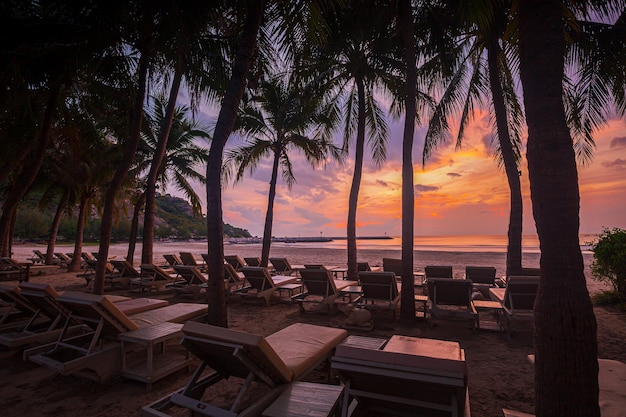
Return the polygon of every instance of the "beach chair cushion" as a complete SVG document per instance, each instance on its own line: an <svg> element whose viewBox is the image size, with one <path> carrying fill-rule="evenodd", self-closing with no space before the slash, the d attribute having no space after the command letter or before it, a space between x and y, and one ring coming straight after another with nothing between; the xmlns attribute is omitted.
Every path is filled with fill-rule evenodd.
<svg viewBox="0 0 626 417"><path fill-rule="evenodd" d="M29 282L23 282L19 284L19 288L23 291L43 292L52 298L57 298L60 294L55 289L55 288L48 284L37 283Z"/></svg>
<svg viewBox="0 0 626 417"><path fill-rule="evenodd" d="M132 299L115 303L115 306L126 315L131 315L136 314L142 312L164 307L169 305L169 301L165 300L146 298L135 298L137 299Z"/></svg>
<svg viewBox="0 0 626 417"><path fill-rule="evenodd" d="M101 295L70 291L66 291L57 298L57 301L66 305L79 315L95 319L103 318L105 325L103 329L103 333L116 335L122 332L134 330L139 328L126 314L117 307L118 303L114 303L105 296Z"/></svg>
<svg viewBox="0 0 626 417"><path fill-rule="evenodd" d="M265 338L261 336L253 334L215 326L206 325L194 322L186 322L182 330L184 335L190 337L200 339L205 339L229 344L242 346L249 355L253 356L255 360L264 370L275 378L280 382L286 383L291 381L293 377L293 373L287 366ZM197 345L198 342L191 342ZM211 346L206 346L209 350Z"/></svg>
<svg viewBox="0 0 626 417"><path fill-rule="evenodd" d="M335 346L348 336L346 329L340 329L301 323L296 323L266 337L268 343L278 355L293 374L293 379L298 380L307 373L322 360L331 353Z"/></svg>
<svg viewBox="0 0 626 417"><path fill-rule="evenodd" d="M137 328L141 328L165 322L180 323L186 322L188 320L196 319L207 313L207 304L191 303L178 303L156 309L135 314L128 316L128 318Z"/></svg>

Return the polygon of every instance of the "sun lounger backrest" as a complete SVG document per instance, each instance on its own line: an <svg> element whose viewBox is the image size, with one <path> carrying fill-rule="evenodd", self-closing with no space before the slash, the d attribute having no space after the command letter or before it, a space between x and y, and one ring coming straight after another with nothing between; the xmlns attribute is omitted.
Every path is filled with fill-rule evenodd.
<svg viewBox="0 0 626 417"><path fill-rule="evenodd" d="M389 258L384 258L382 259L383 263L383 271L388 272L393 272L397 276L401 276L402 272L402 261L401 259Z"/></svg>
<svg viewBox="0 0 626 417"><path fill-rule="evenodd" d="M132 321L109 300L103 295L90 294L78 292L67 291L57 297L57 301L68 308L74 317L83 321L91 327L95 329L102 320L103 325L102 332L110 336L116 336L123 332L137 329L139 327Z"/></svg>
<svg viewBox="0 0 626 417"><path fill-rule="evenodd" d="M57 317L60 313L64 317L68 316L70 312L61 304L56 301L59 294L53 287L47 284L23 282L19 284L20 290L20 294L49 317L53 319Z"/></svg>
<svg viewBox="0 0 626 417"><path fill-rule="evenodd" d="M182 330L184 335L181 344L197 357L208 362L211 367L217 371L245 379L251 371L264 380L271 386L280 383L289 383L293 378L293 374L266 340L261 336L194 322L186 322ZM251 360L253 365L246 364L246 360ZM268 375L271 381L265 380ZM241 352L244 356L239 356Z"/></svg>
<svg viewBox="0 0 626 417"><path fill-rule="evenodd" d="M183 263L179 256L175 254L163 254L164 257L170 266L180 265L183 264Z"/></svg>
<svg viewBox="0 0 626 417"><path fill-rule="evenodd" d="M245 266L247 266L244 260L238 255L228 255L224 256L224 258L227 263L231 265L236 269L234 270L240 270Z"/></svg>
<svg viewBox="0 0 626 417"><path fill-rule="evenodd" d="M125 260L111 260L110 262L117 270L120 274L121 277L138 277L140 274L136 271L131 263Z"/></svg>
<svg viewBox="0 0 626 417"><path fill-rule="evenodd" d="M164 270L160 266L152 264L141 264L141 268L143 272L150 274L153 276L154 281L173 281L174 279Z"/></svg>
<svg viewBox="0 0 626 417"><path fill-rule="evenodd" d="M539 276L510 276L507 282L506 292L504 302L504 307L511 310L533 310L540 279Z"/></svg>
<svg viewBox="0 0 626 417"><path fill-rule="evenodd" d="M331 366L348 385L347 388L350 398L355 397L361 407L374 413L381 412L387 415L463 416L466 401L467 379L467 369L463 350L456 343L427 339L412 338L416 348L416 352L378 350L368 349L346 345L338 345Z"/></svg>
<svg viewBox="0 0 626 417"><path fill-rule="evenodd" d="M453 273L452 266L429 265L425 267L425 276L427 280L431 278L453 278Z"/></svg>
<svg viewBox="0 0 626 417"><path fill-rule="evenodd" d="M368 262L357 262L357 270L361 272L370 271L371 271L371 268Z"/></svg>
<svg viewBox="0 0 626 417"><path fill-rule="evenodd" d="M287 272L292 270L293 269L290 264L286 258L269 258L269 260L277 272Z"/></svg>
<svg viewBox="0 0 626 417"><path fill-rule="evenodd" d="M251 286L258 291L263 291L275 287L273 280L267 269L263 267L244 267L242 270L246 279Z"/></svg>
<svg viewBox="0 0 626 417"><path fill-rule="evenodd" d="M362 291L363 297L367 299L375 300L394 301L399 295L398 285L395 274L392 272L369 272L365 271L359 273L359 278Z"/></svg>
<svg viewBox="0 0 626 417"><path fill-rule="evenodd" d="M175 265L174 269L189 285L202 284L207 282L207 280L197 267L192 266L188 265Z"/></svg>
<svg viewBox="0 0 626 417"><path fill-rule="evenodd" d="M472 280L475 284L478 283L482 284L495 285L496 269L495 267L466 266L465 275L466 279Z"/></svg>
<svg viewBox="0 0 626 417"><path fill-rule="evenodd" d="M226 279L227 279L230 284L237 284L242 283L243 279L231 264L225 262L224 266L224 270Z"/></svg>
<svg viewBox="0 0 626 417"><path fill-rule="evenodd" d="M35 312L34 306L26 299L21 295L19 287L0 284L0 299L8 303L17 310L18 310L24 313L31 314Z"/></svg>
<svg viewBox="0 0 626 417"><path fill-rule="evenodd" d="M258 257L245 257L244 260L248 266L261 266L261 259Z"/></svg>
<svg viewBox="0 0 626 417"><path fill-rule="evenodd" d="M312 295L328 296L332 294L336 294L338 291L335 285L332 273L326 269L314 269L307 268L300 270L301 279L305 286L308 293Z"/></svg>
<svg viewBox="0 0 626 417"><path fill-rule="evenodd" d="M429 296L432 302L437 305L470 306L472 289L473 284L471 280L467 280L443 278L428 279L428 288Z"/></svg>
<svg viewBox="0 0 626 417"><path fill-rule="evenodd" d="M188 252L180 252L180 258L182 261L184 265L193 266L198 266L198 264L195 258L192 253Z"/></svg>

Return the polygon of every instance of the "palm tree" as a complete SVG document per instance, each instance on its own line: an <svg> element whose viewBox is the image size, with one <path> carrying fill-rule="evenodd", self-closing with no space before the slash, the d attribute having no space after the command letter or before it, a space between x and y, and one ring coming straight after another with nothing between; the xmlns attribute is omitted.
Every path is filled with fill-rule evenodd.
<svg viewBox="0 0 626 417"><path fill-rule="evenodd" d="M535 304L535 412L538 417L561 415L600 417L598 401L597 325L585 280L583 260L579 244L579 194L576 160L566 116L563 99L564 59L566 50L564 32L564 4L557 0L530 0L519 3L519 30L520 76L522 83L528 135L527 155L533 210L541 251L541 275L540 286Z"/></svg>
<svg viewBox="0 0 626 417"><path fill-rule="evenodd" d="M261 266L268 266L272 234L273 211L279 168L281 169L283 179L289 188L293 186L295 179L290 154L292 150L299 150L313 167L323 162L328 158L341 159L341 150L329 142L328 136L336 120L337 112L334 105L313 94L311 90L298 88L287 75L279 75L261 83L258 94L243 106L238 117L237 131L247 137L247 143L228 152L225 162L226 166L232 166L236 171L236 181L240 181L248 169L252 173L263 158L269 155L273 158L267 210L264 226L261 260Z"/></svg>
<svg viewBox="0 0 626 417"><path fill-rule="evenodd" d="M235 28L240 29L233 49L232 74L226 86L212 140L208 159L206 179L207 205L207 226L209 286L207 290L209 307L207 323L227 327L227 315L225 294L223 290L224 270L223 227L221 189L223 156L226 143L234 127L238 108L242 99L250 71L253 65L255 54L260 55L257 46L257 38L261 35L274 34L286 57L291 57L292 51L287 47L298 41L306 42L311 41L310 33L320 33L314 29L315 25L320 25L321 8L325 6L331 7L334 2L329 0L283 2L269 2L265 0L243 0L234 4L234 10L228 10L223 14L236 16L242 20L233 19L236 23ZM271 44L266 36L261 36L262 46ZM267 32L262 26L262 19L266 11Z"/></svg>
<svg viewBox="0 0 626 417"><path fill-rule="evenodd" d="M447 62L444 58L443 68L437 67L438 74L433 74L430 66L422 67L426 70L424 76L443 80L447 85L429 123L429 127L425 140L423 159L424 164L436 146L445 140L449 128L448 121L451 112L461 109L461 116L457 138L457 147L461 147L466 125L472 120L475 102L480 101L487 96L491 97L491 110L495 117L494 131L497 138L497 154L506 174L510 192L510 208L506 265L506 276L522 269L522 232L523 208L519 166L523 117L521 106L515 90L514 72L507 58L511 54L501 50L500 41L505 45L510 9L508 2L471 3L461 3L460 18L462 25L466 26L458 46L454 51L458 55L456 67L450 76L445 77Z"/></svg>
<svg viewBox="0 0 626 417"><path fill-rule="evenodd" d="M315 75L325 79L319 90L336 90L337 95L343 100L342 111L345 123L343 129L343 148L346 153L354 141L354 171L350 190L347 223L347 275L350 280L358 280L356 232L356 219L360 187L362 175L366 137L375 163L380 166L385 160L388 135L388 127L386 119L375 95L386 90L384 85L397 82L395 63L389 56L387 47L386 36L380 36L387 31L379 29L388 27L391 18L388 7L369 7L370 2L354 1L350 6L338 12L330 13L326 20L330 29L328 40L314 53L307 51L305 59L312 64Z"/></svg>
<svg viewBox="0 0 626 417"><path fill-rule="evenodd" d="M189 179L205 184L205 177L194 169L199 164L205 164L207 157L206 150L195 143L198 138L208 139L209 135L200 124L189 118L190 110L188 106L179 105L174 108L171 127L168 131L165 154L161 161L155 176L155 190L158 182L162 191L166 191L168 183L172 183L178 190L182 191L189 200L195 214L201 216L201 207L200 198L194 190ZM145 144L153 154L161 139L160 130L164 125L163 121L168 117L168 106L163 97L154 97L152 111L146 116L147 132L144 138ZM142 263L152 263L152 243L154 236L154 211L150 212L146 209L143 233L143 246ZM147 185L145 195L149 198Z"/></svg>

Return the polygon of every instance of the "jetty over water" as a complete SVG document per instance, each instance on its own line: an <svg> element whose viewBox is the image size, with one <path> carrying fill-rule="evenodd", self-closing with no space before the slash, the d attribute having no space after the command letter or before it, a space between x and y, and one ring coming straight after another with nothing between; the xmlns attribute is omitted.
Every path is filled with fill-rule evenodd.
<svg viewBox="0 0 626 417"><path fill-rule="evenodd" d="M273 237L271 242L290 243L305 243L328 242L336 240L347 240L347 237L321 237L323 236L315 237L299 237ZM254 237L249 237L245 238L231 238L227 241L232 244L245 244L262 243L262 238ZM382 240L393 239L385 234L384 236L357 236L356 240Z"/></svg>

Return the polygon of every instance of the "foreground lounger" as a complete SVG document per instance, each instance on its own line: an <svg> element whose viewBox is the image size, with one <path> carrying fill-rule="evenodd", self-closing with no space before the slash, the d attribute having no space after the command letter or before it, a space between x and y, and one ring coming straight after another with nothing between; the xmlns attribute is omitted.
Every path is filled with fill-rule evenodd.
<svg viewBox="0 0 626 417"><path fill-rule="evenodd" d="M10 349L23 348L27 346L54 342L64 330L67 337L87 333L92 330L75 319L69 319L72 312L56 300L60 295L51 285L38 283L21 283L19 287L21 296L30 303L37 310L27 325L17 330L0 334L0 344ZM120 300L115 304L118 309L128 315L163 307L169 304L166 300L162 300L146 298ZM36 318L42 315L51 319L46 326L36 325ZM65 322L70 320L68 326L64 329Z"/></svg>
<svg viewBox="0 0 626 417"><path fill-rule="evenodd" d="M469 399L467 393L467 370L463 349L455 342L393 335L382 350L371 349L342 344L337 347L331 366L345 385L342 416L347 417L352 408L359 410L366 410L372 413L381 412L385 415L408 416L470 416Z"/></svg>
<svg viewBox="0 0 626 417"><path fill-rule="evenodd" d="M141 335L145 338L152 336L157 337L171 336L172 339L177 338L181 326L160 325L167 323L182 323L188 320L200 320L206 316L207 306L203 304L179 303L131 315L127 315L104 296L69 291L57 297L57 301L71 312L63 331L56 342L30 349L24 350L24 358L57 371L63 375L78 375L101 382L122 370L123 353L121 347L121 337L136 330L150 328L155 330L154 335ZM92 332L78 337L67 337L65 332L71 320L78 320L91 328ZM187 366L188 362L178 362ZM154 369L155 374L159 371Z"/></svg>
<svg viewBox="0 0 626 417"><path fill-rule="evenodd" d="M334 349L347 335L346 330L300 323L293 324L265 338L257 335L193 322L184 324L182 344L202 362L186 386L142 409L142 416L167 416L168 411L174 407L187 409L192 413L196 411L203 415L216 416L257 416L294 381L302 379L331 355ZM227 378L237 378L241 384L235 399L228 409L222 408L212 403L210 397L212 390L208 388ZM240 402L255 381L268 387L269 391L252 393L253 398L249 398L250 404L244 409ZM203 374L207 367L214 371L207 374Z"/></svg>

